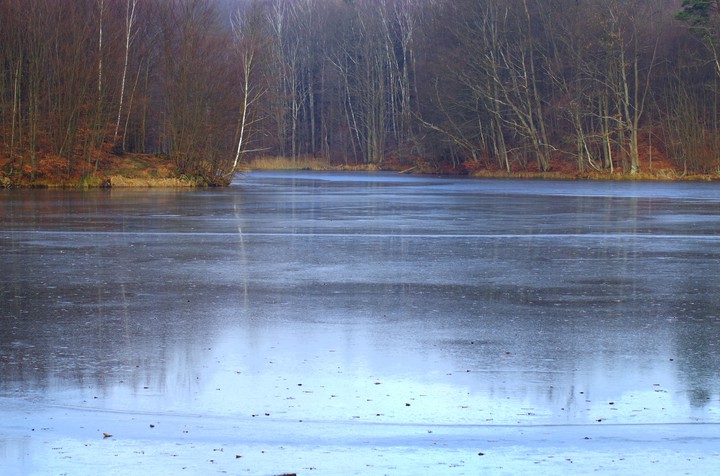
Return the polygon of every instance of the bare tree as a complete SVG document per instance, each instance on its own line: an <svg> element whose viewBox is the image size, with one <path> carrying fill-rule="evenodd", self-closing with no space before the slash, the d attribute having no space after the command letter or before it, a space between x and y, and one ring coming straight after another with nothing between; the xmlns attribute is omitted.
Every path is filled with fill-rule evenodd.
<svg viewBox="0 0 720 476"><path fill-rule="evenodd" d="M250 145L256 126L260 121L259 113L256 109L258 103L265 93L266 87L259 76L259 56L264 52L266 40L262 25L263 20L259 11L259 7L256 5L244 11L239 10L235 13L232 23L235 41L236 59L238 63L239 77L237 81L240 99L237 126L235 133L235 148L232 163L226 175L231 177L235 174L242 159L247 153L252 152Z"/></svg>
<svg viewBox="0 0 720 476"><path fill-rule="evenodd" d="M138 0L126 0L125 17L124 54L124 58L121 79L120 95L116 123L115 122L114 138L118 137L125 98L126 82L128 70L128 65L131 47L136 37L136 33L134 30L137 19L137 8Z"/></svg>

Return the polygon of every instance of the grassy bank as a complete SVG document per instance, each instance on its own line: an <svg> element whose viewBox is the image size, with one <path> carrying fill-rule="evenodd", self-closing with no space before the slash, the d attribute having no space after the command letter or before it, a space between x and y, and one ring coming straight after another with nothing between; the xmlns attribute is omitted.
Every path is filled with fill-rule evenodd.
<svg viewBox="0 0 720 476"><path fill-rule="evenodd" d="M252 160L248 165L248 169L253 170L314 170L318 171L323 170L336 170L338 167L331 166L327 160L310 157L301 157L294 159L283 157L259 157Z"/></svg>
<svg viewBox="0 0 720 476"><path fill-rule="evenodd" d="M529 168L517 168L509 172L489 164L461 165L455 168L442 163L437 164L419 159L399 161L387 160L379 166L374 164L332 164L326 159L304 156L295 159L265 156L256 158L244 165L240 171L261 170L366 171L393 171L398 173L436 175L462 175L478 178L523 179L643 181L720 181L720 173L708 174L686 174L674 169L670 163L664 163L653 168L647 167L641 173L627 174L620 171L592 171L580 173L563 163L559 163L549 171L540 171ZM110 156L102 159L97 170L69 177L60 175L40 174L33 180L21 174L7 175L0 171L0 188L104 188L193 187L226 186L231 182L227 177L212 177L200 174L180 174L174 164L161 156L137 155L125 155L121 157Z"/></svg>
<svg viewBox="0 0 720 476"><path fill-rule="evenodd" d="M601 172L571 173L559 171L538 172L534 171L529 171L509 172L498 170L490 170L474 171L468 175L475 178L531 179L564 180L587 180L610 181L665 181L669 182L678 181L715 181L720 180L720 175L716 174L683 174L671 169L661 169L647 172L643 172L634 174L627 174L620 172Z"/></svg>
<svg viewBox="0 0 720 476"><path fill-rule="evenodd" d="M273 157L267 156L253 159L247 165L247 170L301 170L324 171L399 171L403 170L389 161L381 166L373 164L331 164L325 159L305 156L294 159L283 157Z"/></svg>
<svg viewBox="0 0 720 476"><path fill-rule="evenodd" d="M180 173L175 165L166 158L153 155L127 154L122 156L105 156L98 163L96 168L88 165L87 170L76 170L71 173L50 173L40 170L33 179L27 174L15 173L11 174L0 172L0 188L77 188L81 189L96 188L107 188L134 187L138 188L159 187L193 187L226 186L231 181L223 177L213 177L202 174L194 174Z"/></svg>
<svg viewBox="0 0 720 476"><path fill-rule="evenodd" d="M330 165L327 160L309 157L301 157L294 160L283 157L261 157L250 161L247 165L248 170L302 170L325 171L329 170L346 171L393 171L397 173L443 175L464 175L476 178L520 179L577 180L643 181L711 181L720 180L720 173L712 174L688 174L677 171L667 164L635 174L627 174L620 171L591 171L580 173L568 167L555 167L549 171L525 170L520 169L509 171L491 167L471 169L436 166L421 160L404 162L388 161L379 166L372 164L350 164Z"/></svg>

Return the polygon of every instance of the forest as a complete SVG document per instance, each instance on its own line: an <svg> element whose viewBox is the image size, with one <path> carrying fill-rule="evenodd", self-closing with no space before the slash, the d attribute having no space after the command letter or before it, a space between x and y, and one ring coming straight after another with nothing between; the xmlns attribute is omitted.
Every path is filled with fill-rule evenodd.
<svg viewBox="0 0 720 476"><path fill-rule="evenodd" d="M631 176L669 168L677 175L720 175L720 0L3 0L0 4L0 178L4 184L80 183L100 184L108 165L135 156L165 161L173 174L206 177L209 184L226 182L249 161L260 157L281 157L293 162L309 158L334 166L428 170L455 173L564 171L573 175L604 174Z"/></svg>

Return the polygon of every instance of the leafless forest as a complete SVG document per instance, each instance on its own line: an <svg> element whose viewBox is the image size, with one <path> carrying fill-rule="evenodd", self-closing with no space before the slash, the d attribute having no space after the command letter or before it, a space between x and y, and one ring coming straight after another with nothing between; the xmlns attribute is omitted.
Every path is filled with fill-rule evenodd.
<svg viewBox="0 0 720 476"><path fill-rule="evenodd" d="M720 61L720 17L715 0L24 0L2 0L0 8L0 163L5 176L50 177L93 176L105 157L139 153L168 158L181 172L228 176L252 156L313 157L335 164L431 164L457 170L611 171L628 174L646 171L663 160L682 172L716 174L720 168Z"/></svg>

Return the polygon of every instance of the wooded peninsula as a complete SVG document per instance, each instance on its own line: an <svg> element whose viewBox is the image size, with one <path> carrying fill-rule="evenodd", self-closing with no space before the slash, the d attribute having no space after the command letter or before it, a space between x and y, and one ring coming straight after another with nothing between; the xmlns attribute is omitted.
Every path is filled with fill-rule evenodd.
<svg viewBox="0 0 720 476"><path fill-rule="evenodd" d="M720 0L289 0L5 0L0 3L0 187L32 186L223 185L247 167L337 168L501 176L535 176L565 178L719 179L720 171Z"/></svg>

